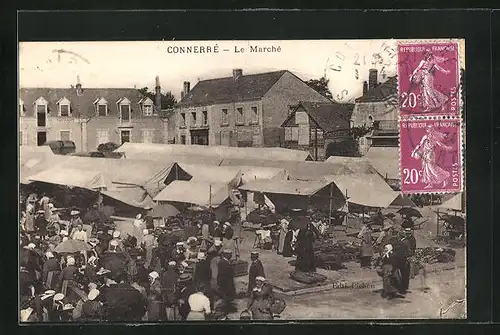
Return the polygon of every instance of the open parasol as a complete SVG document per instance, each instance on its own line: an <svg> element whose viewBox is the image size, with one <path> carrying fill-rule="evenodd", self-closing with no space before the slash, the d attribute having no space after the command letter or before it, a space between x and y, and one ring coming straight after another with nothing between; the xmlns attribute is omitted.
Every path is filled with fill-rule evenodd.
<svg viewBox="0 0 500 335"><path fill-rule="evenodd" d="M422 214L417 210L413 208L409 207L404 207L396 212L404 216L420 218L422 217Z"/></svg>
<svg viewBox="0 0 500 335"><path fill-rule="evenodd" d="M63 242L62 241L59 245L58 244L54 250L54 252L61 253L73 253L83 251L87 251L91 250L91 247L85 241L69 239Z"/></svg>

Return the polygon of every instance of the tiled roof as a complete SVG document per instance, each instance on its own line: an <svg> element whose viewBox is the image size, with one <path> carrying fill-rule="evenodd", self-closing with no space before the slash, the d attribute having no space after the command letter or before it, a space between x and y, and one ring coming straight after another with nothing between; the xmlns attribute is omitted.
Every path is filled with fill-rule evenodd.
<svg viewBox="0 0 500 335"><path fill-rule="evenodd" d="M70 101L71 115L77 117L86 117L95 116L96 112L94 102L104 98L108 104L108 116L118 116L118 107L116 103L122 98L126 98L131 101L132 117L141 115L141 109L138 102L144 97L138 90L129 88L83 88L83 94L79 96L76 93L76 88L20 88L19 93L19 98L23 101L25 110L25 116L33 116L35 108L34 102L41 97L48 101L48 109L50 114L54 116L58 114L58 109L57 102L64 97Z"/></svg>
<svg viewBox="0 0 500 335"><path fill-rule="evenodd" d="M330 132L349 129L350 118L355 104L326 103L304 101L300 101L292 114L284 121L283 125L298 111L301 106L305 109L306 113L326 132Z"/></svg>
<svg viewBox="0 0 500 335"><path fill-rule="evenodd" d="M391 95L397 95L398 89L397 76L393 76L388 78L388 80L381 84L377 85L374 89L368 90L368 92L362 96L356 99L355 102L375 102L387 100Z"/></svg>
<svg viewBox="0 0 500 335"><path fill-rule="evenodd" d="M233 77L228 77L199 81L184 98L180 101L179 105L184 106L194 106L207 105L240 101L256 100L262 98L283 75L287 70L255 74L241 76L235 81Z"/></svg>

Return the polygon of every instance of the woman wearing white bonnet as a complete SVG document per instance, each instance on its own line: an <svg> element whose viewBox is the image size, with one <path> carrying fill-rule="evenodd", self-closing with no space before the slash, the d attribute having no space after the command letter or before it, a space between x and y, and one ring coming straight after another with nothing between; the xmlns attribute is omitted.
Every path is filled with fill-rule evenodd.
<svg viewBox="0 0 500 335"><path fill-rule="evenodd" d="M148 298L148 310L147 308L148 321L159 321L162 314L161 310L162 306L162 290L161 285L159 279L159 275L156 271L152 271L154 272L149 273L150 287Z"/></svg>
<svg viewBox="0 0 500 335"><path fill-rule="evenodd" d="M390 300L397 296L398 291L394 284L395 284L394 268L393 247L391 244L386 244L382 256L378 261L382 263L380 269L376 272L383 277L383 289L381 293L381 296Z"/></svg>

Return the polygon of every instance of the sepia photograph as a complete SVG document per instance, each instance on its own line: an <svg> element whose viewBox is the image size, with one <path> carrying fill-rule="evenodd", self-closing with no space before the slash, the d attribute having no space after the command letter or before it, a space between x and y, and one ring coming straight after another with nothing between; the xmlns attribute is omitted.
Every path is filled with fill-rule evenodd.
<svg viewBox="0 0 500 335"><path fill-rule="evenodd" d="M464 110L465 40L443 39L332 40L18 42L19 211L19 324L122 322L130 323L213 322L232 320L322 320L467 319L466 257L465 124Z"/></svg>

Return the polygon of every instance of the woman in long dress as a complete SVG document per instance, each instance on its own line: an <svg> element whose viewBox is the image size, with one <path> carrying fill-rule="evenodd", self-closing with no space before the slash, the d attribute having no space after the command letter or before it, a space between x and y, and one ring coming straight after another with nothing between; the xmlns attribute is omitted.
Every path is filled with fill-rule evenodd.
<svg viewBox="0 0 500 335"><path fill-rule="evenodd" d="M419 85L421 96L421 101L424 113L440 108L444 111L445 104L449 101L449 97L436 89L434 85L434 74L436 70L448 75L450 71L445 69L437 64L446 61L446 58L435 56L428 48L425 52L424 57L415 69L410 77L410 82Z"/></svg>
<svg viewBox="0 0 500 335"><path fill-rule="evenodd" d="M273 313L271 312L271 308L274 298L272 286L266 283L266 279L260 276L256 278L256 287L252 290L250 299L248 304L247 309L251 312L253 320L273 320Z"/></svg>
<svg viewBox="0 0 500 335"><path fill-rule="evenodd" d="M442 188L446 187L447 181L450 176L450 172L446 171L437 164L435 154L436 146L448 151L452 151L452 147L448 146L443 143L445 139L445 135L437 131L430 125L426 129L426 133L412 152L411 157L417 159L421 159L422 168L421 173L422 183L428 184L423 188L429 188L441 184Z"/></svg>
<svg viewBox="0 0 500 335"><path fill-rule="evenodd" d="M288 232L288 221L284 219L282 219L281 222L281 226L279 234L278 247L277 251L278 255L284 254L283 253L285 242L286 235Z"/></svg>

